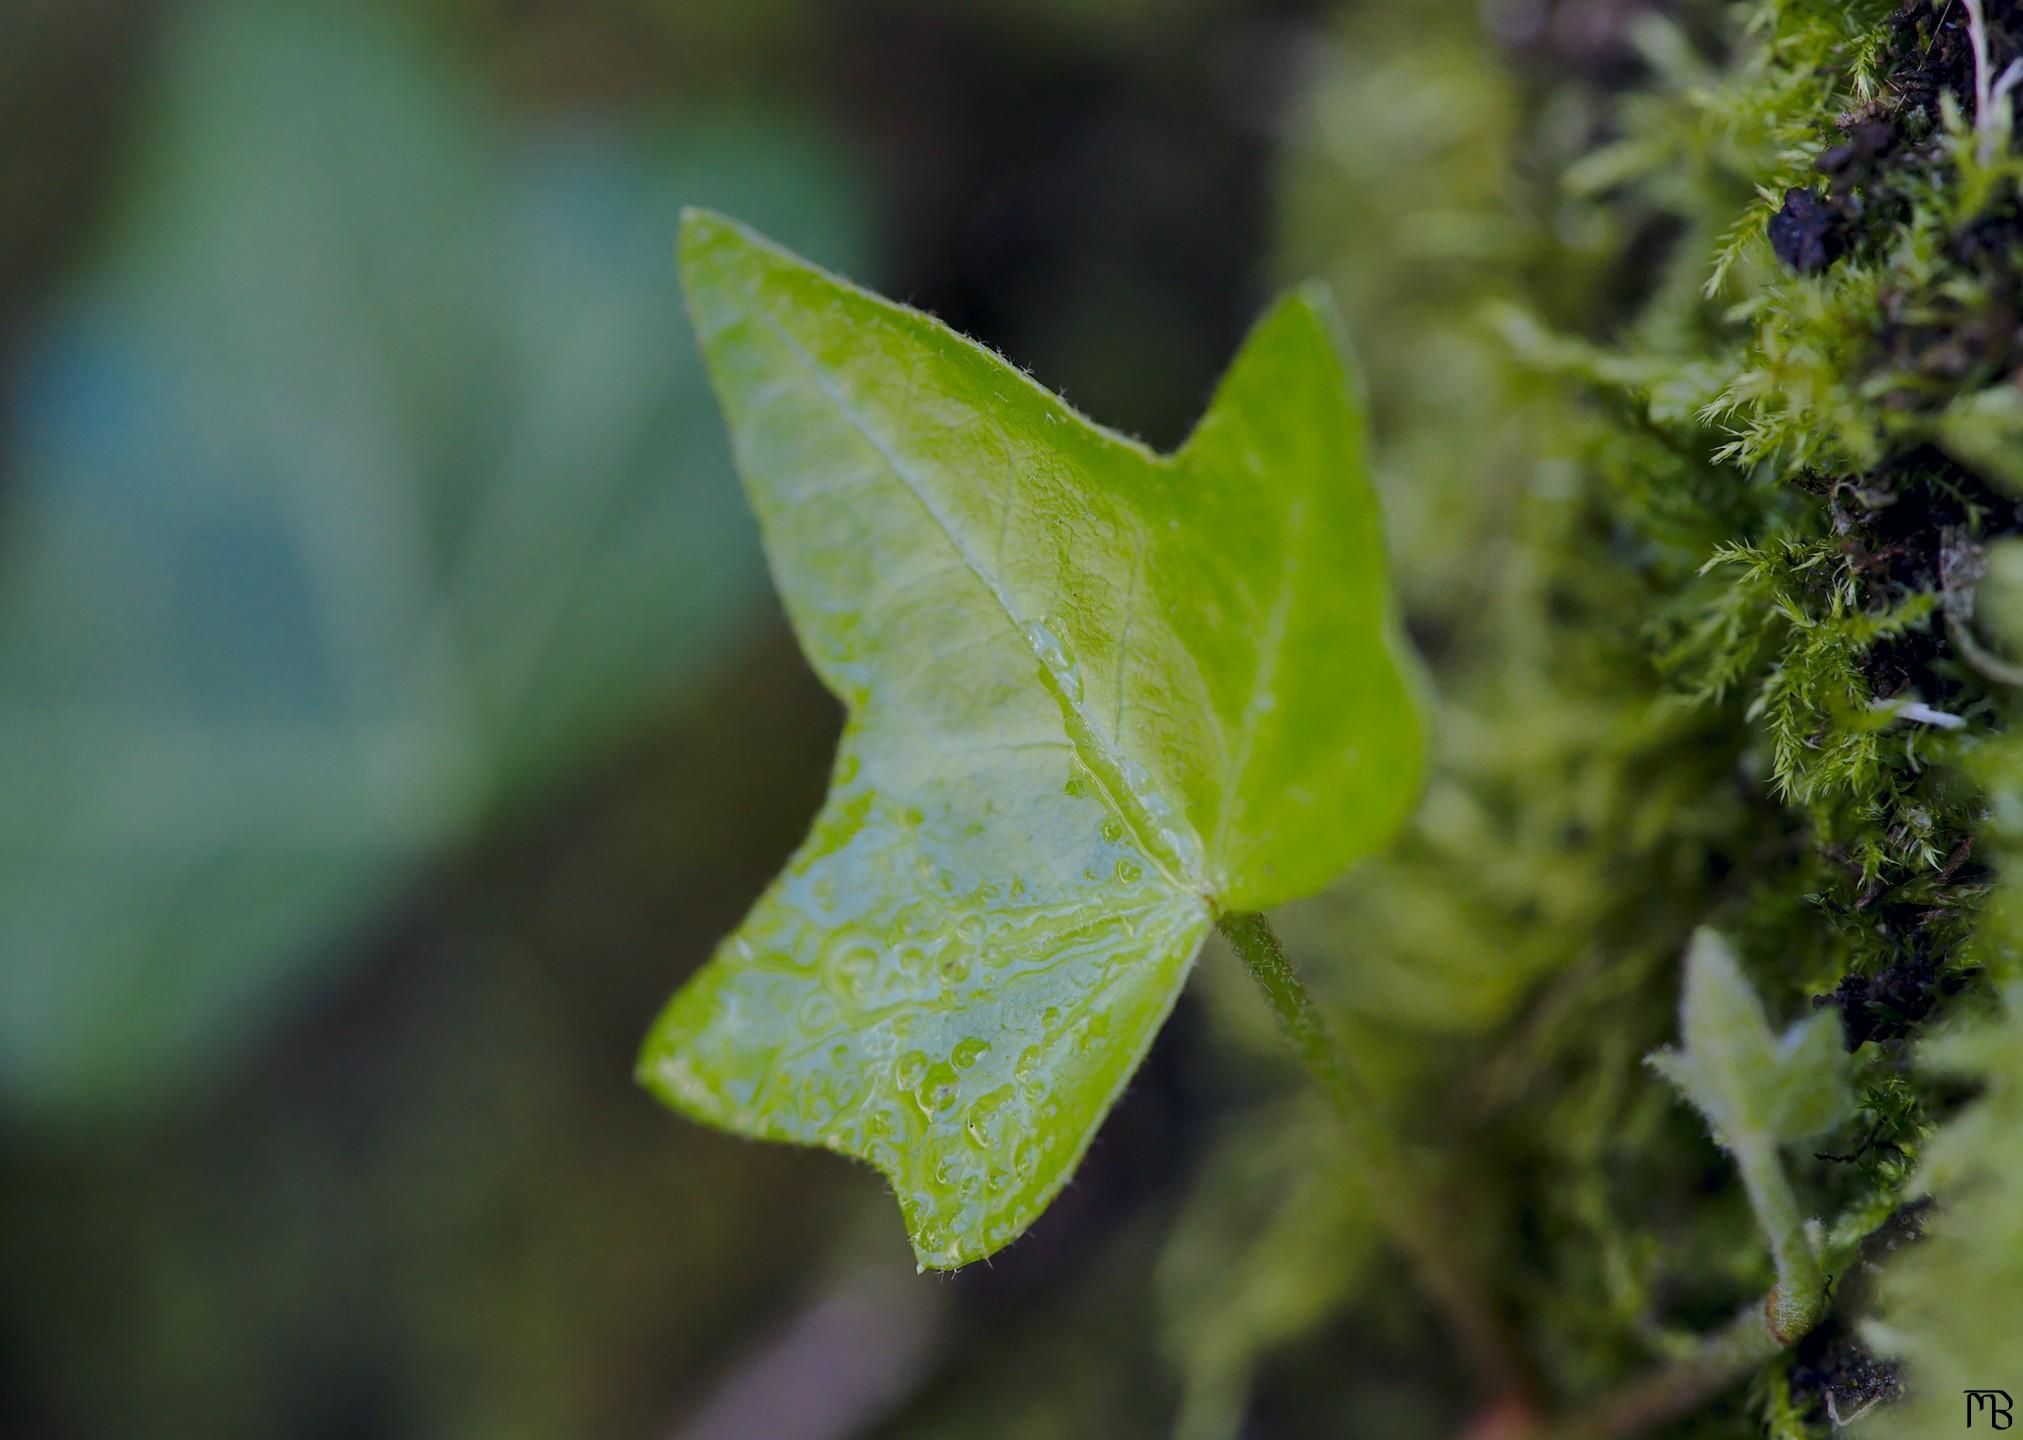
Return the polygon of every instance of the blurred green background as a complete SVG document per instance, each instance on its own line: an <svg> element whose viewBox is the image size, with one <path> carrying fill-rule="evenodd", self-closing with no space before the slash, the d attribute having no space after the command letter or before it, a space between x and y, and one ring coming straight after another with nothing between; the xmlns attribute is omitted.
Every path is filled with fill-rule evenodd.
<svg viewBox="0 0 2023 1440"><path fill-rule="evenodd" d="M1280 272L1282 178L1310 97L1344 51L1327 6L1283 0L436 0L408 5L0 0L0 1183L0 1433L41 1437L1125 1435L1167 1433L1191 1388L1193 1423L1233 1425L1252 1352L1330 1312L1361 1261L1353 1197L1321 1172L1278 1220L1342 1262L1300 1285L1235 1296L1226 1265L1252 1221L1211 1207L1174 1231L1187 1182L1250 1105L1297 1107L1224 1022L1190 996L1070 1190L1028 1240L956 1280L914 1277L895 1211L868 1170L702 1132L659 1111L630 1082L632 1053L655 1009L756 895L813 814L839 718L783 631L680 307L671 246L679 206L708 203L985 339L1106 422L1173 444ZM1332 1433L1296 1382L1255 1434ZM1253 1127L1228 1173L1268 1164L1298 1128Z"/></svg>

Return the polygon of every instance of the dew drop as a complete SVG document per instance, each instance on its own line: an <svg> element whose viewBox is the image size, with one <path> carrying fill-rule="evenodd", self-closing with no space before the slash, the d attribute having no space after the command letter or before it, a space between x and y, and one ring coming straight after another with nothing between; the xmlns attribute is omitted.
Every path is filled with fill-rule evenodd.
<svg viewBox="0 0 2023 1440"><path fill-rule="evenodd" d="M1039 1147L1031 1138L1020 1140L1014 1151L1013 1160L1013 1169L1016 1177L1022 1181L1031 1178L1037 1167L1039 1154Z"/></svg>
<svg viewBox="0 0 2023 1440"><path fill-rule="evenodd" d="M955 1065L961 1068L967 1068L975 1064L989 1048L988 1043L978 1037L972 1036L964 1039L955 1046L951 1056Z"/></svg>
<svg viewBox="0 0 2023 1440"><path fill-rule="evenodd" d="M879 963L876 951L860 943L839 946L827 959L826 968L831 987L854 1003L863 1003Z"/></svg>
<svg viewBox="0 0 2023 1440"><path fill-rule="evenodd" d="M1002 1086L985 1094L972 1103L967 1113L965 1127L970 1140L981 1147L989 1147L993 1140L993 1130L1001 1113L1013 1095L1009 1086Z"/></svg>
<svg viewBox="0 0 2023 1440"><path fill-rule="evenodd" d="M959 1079L953 1067L942 1062L927 1070L920 1079L916 1099L923 1113L932 1116L952 1108L959 1098Z"/></svg>
<svg viewBox="0 0 2023 1440"><path fill-rule="evenodd" d="M1040 664L1044 682L1070 702L1080 701L1082 692L1081 670L1070 659L1061 641L1044 619L1028 622L1023 628L1027 640Z"/></svg>
<svg viewBox="0 0 2023 1440"><path fill-rule="evenodd" d="M827 1030L836 1022L837 1008L832 996L818 990L805 998L797 1009L796 1016L797 1023L805 1030L812 1032L822 1032Z"/></svg>

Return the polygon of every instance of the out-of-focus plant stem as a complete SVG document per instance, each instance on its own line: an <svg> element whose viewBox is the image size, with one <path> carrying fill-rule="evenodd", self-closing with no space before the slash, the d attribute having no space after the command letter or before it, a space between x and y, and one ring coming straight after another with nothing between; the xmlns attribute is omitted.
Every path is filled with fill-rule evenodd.
<svg viewBox="0 0 2023 1440"><path fill-rule="evenodd" d="M1698 1409L1746 1377L1752 1370L1787 1347L1773 1326L1771 1315L1778 1294L1775 1290L1744 1309L1727 1326L1707 1337L1696 1351L1606 1396L1580 1414L1539 1431L1533 1440L1626 1440Z"/></svg>
<svg viewBox="0 0 2023 1440"><path fill-rule="evenodd" d="M1294 969L1273 927L1262 914L1223 916L1218 927L1266 999L1280 1029L1310 1077L1334 1109L1362 1166L1370 1197L1382 1223L1410 1262L1496 1404L1505 1410L1529 1408L1521 1401L1529 1387L1501 1322L1466 1266L1459 1228L1438 1198L1425 1166L1389 1128L1351 1059L1335 1040L1314 997Z"/></svg>
<svg viewBox="0 0 2023 1440"><path fill-rule="evenodd" d="M1727 1326L1705 1338L1694 1352L1606 1396L1586 1411L1543 1431L1537 1440L1624 1440L1695 1410L1745 1378L1755 1368L1803 1338L1824 1318L1827 1300L1825 1275L1772 1138L1759 1135L1733 1137L1733 1150L1756 1217L1770 1243L1778 1273L1778 1283L1759 1301L1744 1308Z"/></svg>

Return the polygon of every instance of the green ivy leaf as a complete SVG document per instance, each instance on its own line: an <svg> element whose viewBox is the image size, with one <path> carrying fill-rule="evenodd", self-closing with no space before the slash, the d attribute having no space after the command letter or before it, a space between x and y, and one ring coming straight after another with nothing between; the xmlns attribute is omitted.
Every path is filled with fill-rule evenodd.
<svg viewBox="0 0 2023 1440"><path fill-rule="evenodd" d="M1778 1036L1772 1030L1760 1000L1722 937L1704 928L1695 935L1688 957L1681 1017L1683 1050L1661 1050L1649 1060L1704 1115L1722 1144L1736 1151L1757 1140L1775 1144L1807 1138L1833 1128L1851 1109L1837 1019L1830 1013L1815 1014Z"/></svg>
<svg viewBox="0 0 2023 1440"><path fill-rule="evenodd" d="M640 1078L678 1110L741 1133L833 1149L866 1159L892 1181L922 1266L956 1267L1016 1239L1061 1188L1172 1006L1213 917L1309 894L1389 837L1413 801L1422 765L1422 729L1390 610L1375 502L1365 475L1360 397L1322 292L1284 298L1254 330L1192 438L1168 457L1094 425L998 357L921 314L853 288L720 217L690 213L681 234L685 286L778 585L805 653L850 714L827 801L806 843L737 931L662 1013L641 1055Z"/></svg>

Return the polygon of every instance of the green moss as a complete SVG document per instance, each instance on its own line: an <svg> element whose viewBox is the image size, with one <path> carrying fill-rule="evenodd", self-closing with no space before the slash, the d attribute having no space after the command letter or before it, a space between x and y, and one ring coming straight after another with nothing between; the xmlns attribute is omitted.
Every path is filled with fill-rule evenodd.
<svg viewBox="0 0 2023 1440"><path fill-rule="evenodd" d="M1442 701L1434 786L1407 843L1288 928L1310 966L1332 974L1343 1025L1385 1075L1400 1124L1436 1136L1474 1221L1465 1243L1553 1406L1577 1402L1679 1352L1772 1278L1737 1186L1697 1125L1640 1070L1641 1056L1671 1038L1679 956L1696 922L1726 929L1780 1022L1836 1006L1851 1040L1860 1111L1795 1170L1801 1202L1826 1222L1828 1270L1843 1276L1832 1342L1846 1371L1879 1232L1901 1208L1966 1089L1913 1061L1921 1036L1979 1008L2019 947L1990 882L2020 763L2008 732L2001 620L1973 606L1986 548L2023 526L2011 490L2022 442L2018 165L1996 121L1977 129L1961 6L1752 2L1636 21L1603 56L1524 53L1403 5L1358 8L1289 172L1288 262L1328 270L1371 348L1377 420L1414 630L1433 658ZM1836 1370L1811 1353L1771 1365L1677 1434L1823 1436ZM1344 1285L1319 1247L1302 1258L1315 1313L1373 1325L1371 1287ZM1973 1286L1963 1247L1999 1227L1970 1219L1928 1267L1949 1284ZM2007 5L1991 5L1997 71L2023 27ZM1204 1172L1201 1205L1240 1181L1234 1156ZM1904 1351L1942 1375L1931 1338ZM1891 1374L1888 1354L1859 1354L1863 1374ZM1803 220L1819 244L1806 254L1790 237Z"/></svg>

